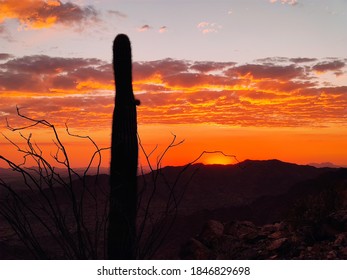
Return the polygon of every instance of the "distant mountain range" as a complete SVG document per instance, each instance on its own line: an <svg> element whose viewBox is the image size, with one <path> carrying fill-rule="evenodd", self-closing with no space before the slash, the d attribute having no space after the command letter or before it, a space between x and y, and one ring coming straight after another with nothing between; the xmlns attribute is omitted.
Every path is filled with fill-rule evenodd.
<svg viewBox="0 0 347 280"><path fill-rule="evenodd" d="M309 165L300 165L284 162L277 160L247 160L234 165L213 165L195 164L188 167L165 167L160 170L140 176L138 180L140 193L142 193L143 204L152 194L153 187L155 187L155 194L151 199L151 203L153 211L160 211L160 208L164 206L168 198L173 195L175 198L180 200L178 207L178 214L185 216L193 215L200 211L222 213L217 215L237 217L234 212L232 215L224 209L232 208L248 208L265 198L277 198L288 193L299 184L315 179L323 174L330 173L334 174L339 168L323 167L320 168ZM20 177L13 177L13 170L0 168L0 177L15 186L19 185L17 183ZM108 174L102 177L102 185L108 185ZM258 217L262 216L260 209L254 211ZM89 178L92 183L93 174L95 170L91 170ZM64 175L67 171L58 169L57 171ZM104 168L101 172L108 172ZM240 209L237 212L241 215ZM264 221L263 217L260 221Z"/></svg>
<svg viewBox="0 0 347 280"><path fill-rule="evenodd" d="M167 201L173 198L177 206L177 216L171 231L162 247L156 254L154 258L177 258L180 245L199 232L206 219L215 219L220 221L241 220L249 220L259 225L283 219L296 200L305 195L316 192L320 189L340 181L347 182L347 168L341 168L323 167L319 168L308 165L300 165L274 160L247 160L234 165L212 165L196 164L186 167L165 167L158 171L154 171L138 178L140 198L141 198L140 209L146 208L146 202L151 201L150 210L154 217L165 210ZM12 170L0 169L1 178L10 179ZM108 186L109 175L101 175L99 181L99 185ZM93 176L87 176L90 183L94 182Z"/></svg>
<svg viewBox="0 0 347 280"><path fill-rule="evenodd" d="M281 220L285 217L298 199L305 195L316 192L322 188L328 186L333 182L340 180L347 180L347 169L341 168L319 168L307 165L300 165L273 160L247 160L235 165L209 165L197 164L190 167L182 174L180 182L174 191L177 197L183 196L178 211L176 222L167 242L156 256L160 258L169 258L168 252L176 251L182 241L188 239L198 233L206 220L211 219L227 222L231 220L249 220L259 225ZM158 177L158 197L152 204L164 205L166 185L173 185L178 175L184 169L181 167L166 167L161 170L162 178ZM145 177L149 182L151 174L147 174Z"/></svg>
<svg viewBox="0 0 347 280"><path fill-rule="evenodd" d="M160 170L140 176L138 180L141 199L145 203L151 195L151 203L152 211L160 211L170 196L178 200L178 215L185 216L193 215L201 211L208 213L219 213L217 218L237 217L236 213L246 218L241 208L247 209L258 217L260 223L266 220L259 209L252 211L257 203L266 200L270 209L270 200L278 201L278 198L289 193L298 186L315 179L324 174L334 174L339 170L346 170L337 168L325 167L320 168L308 165L300 165L274 160L247 160L234 165L213 165L195 164L188 167L165 167ZM0 168L0 178L18 187L20 177L13 177L13 170ZM108 186L108 175L102 175L102 185ZM224 209L239 209L235 212ZM94 175L89 175L90 183ZM152 191L155 186L155 191L152 197ZM276 213L276 208L270 210ZM108 172L104 168L101 172ZM64 170L59 170L64 174Z"/></svg>
<svg viewBox="0 0 347 280"><path fill-rule="evenodd" d="M257 199L264 196L276 196L281 195L287 192L296 184L300 182L312 179L324 173L336 170L332 168L317 168L312 166L295 164L282 162L278 160L247 160L234 165L210 165L196 164L191 166L182 174L180 182L175 189L175 193L179 196L184 192L184 196L180 205L180 212L187 214L203 209L208 210L212 210L230 206L237 207L251 204ZM182 173L183 167L164 167L160 172L158 179L158 186L164 186L167 184L173 185L180 172ZM157 189L162 198L167 188L161 187ZM150 181L152 174L146 174L143 179Z"/></svg>
<svg viewBox="0 0 347 280"><path fill-rule="evenodd" d="M313 166L319 168L325 167L336 168L343 168L346 166L340 166L333 164L335 163L327 162L323 162L321 163L310 163L307 165Z"/></svg>

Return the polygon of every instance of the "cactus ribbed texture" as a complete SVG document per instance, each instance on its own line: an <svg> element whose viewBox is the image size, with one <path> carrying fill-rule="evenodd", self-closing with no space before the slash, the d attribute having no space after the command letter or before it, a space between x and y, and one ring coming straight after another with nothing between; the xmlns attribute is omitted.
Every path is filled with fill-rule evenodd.
<svg viewBox="0 0 347 280"><path fill-rule="evenodd" d="M120 34L115 37L113 48L113 64L116 90L115 105L113 116L110 179L110 204L108 234L108 259L135 259L136 226L137 186L138 146L137 135L137 122L136 103L133 92L132 85L132 72L131 47L129 38L125 34Z"/></svg>

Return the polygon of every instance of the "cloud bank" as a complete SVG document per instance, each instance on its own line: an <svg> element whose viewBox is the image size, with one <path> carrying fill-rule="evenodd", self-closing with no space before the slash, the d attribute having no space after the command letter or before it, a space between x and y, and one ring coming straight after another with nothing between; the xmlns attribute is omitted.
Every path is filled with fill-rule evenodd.
<svg viewBox="0 0 347 280"><path fill-rule="evenodd" d="M314 58L285 58L268 58L245 64L232 62L194 61L171 59L164 59L155 61L133 62L133 85L135 93L142 103L138 108L139 123L148 124L214 124L234 126L275 127L347 127L347 95L346 74L346 59L332 58L321 60ZM0 110L2 116L13 116L16 105L23 107L32 115L45 116L63 124L72 115L77 123L73 126L90 127L94 125L98 127L109 126L113 109L114 95L114 84L111 63L96 59L51 57L42 55L14 57L9 54L0 54L0 83Z"/></svg>

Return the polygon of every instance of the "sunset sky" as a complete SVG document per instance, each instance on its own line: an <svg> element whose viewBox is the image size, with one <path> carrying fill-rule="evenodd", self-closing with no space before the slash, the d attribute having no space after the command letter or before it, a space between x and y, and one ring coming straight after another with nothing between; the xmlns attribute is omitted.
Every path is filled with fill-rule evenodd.
<svg viewBox="0 0 347 280"><path fill-rule="evenodd" d="M67 136L63 129L66 122L73 133L91 136L102 148L110 145L111 126L114 97L114 85L112 67L112 41L118 33L126 33L132 42L133 60L133 85L136 98L141 101L138 111L138 129L141 140L148 153L158 144L157 152L161 152L176 134L178 141L185 139L183 144L170 150L165 158L164 165L180 165L192 161L203 151L220 151L237 156L238 160L253 159L277 159L300 164L330 162L340 166L347 166L347 0L235 0L231 1L213 0L79 0L73 1L45 0L0 0L0 132L19 143L24 142L17 134L6 130L6 117L12 126L26 125L16 115L16 105L26 116L49 121L56 125L71 155L73 166L84 166L92 152L92 144ZM41 129L32 129L33 139L43 147L51 147L52 135ZM0 135L0 154L19 159L15 149ZM234 163L234 159L215 154L205 156L200 160L205 163ZM109 165L109 151L104 154L104 166ZM154 163L158 154L152 154ZM141 165L146 165L141 155Z"/></svg>

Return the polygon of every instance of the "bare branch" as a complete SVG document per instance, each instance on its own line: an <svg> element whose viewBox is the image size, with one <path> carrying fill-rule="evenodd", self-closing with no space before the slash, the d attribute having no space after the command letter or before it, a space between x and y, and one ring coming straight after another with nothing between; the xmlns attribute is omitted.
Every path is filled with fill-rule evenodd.
<svg viewBox="0 0 347 280"><path fill-rule="evenodd" d="M38 239L38 231L45 229L62 251L63 256L69 259L99 258L99 254L105 255L104 251L105 245L101 251L97 248L100 244L100 239L105 237L102 231L106 231L108 202L100 205L86 178L86 173L98 156L97 169L98 176L101 164L101 152L110 148L99 148L91 137L86 137L93 143L94 151L87 170L82 177L71 167L66 149L54 125L45 120L39 120L22 115L17 106L17 113L19 117L31 122L28 126L12 127L6 119L7 128L13 132L18 132L20 137L26 142L24 148L2 133L5 139L23 155L23 162L18 165L0 154L0 160L4 162L15 172L21 175L24 186L28 189L23 191L14 189L1 178L0 185L6 192L6 201L0 201L0 213L9 223L19 238L37 258L47 258L49 254ZM23 132L31 128L40 125L52 130L54 137L52 141L57 150L55 154L49 153L56 164L64 166L67 173L67 178L58 173L52 164L46 159L40 146L34 141L31 133L26 136ZM95 223L93 229L85 223L88 214L83 210L94 201L94 208ZM73 179L72 175L82 179L81 190ZM28 158L33 167L26 167ZM101 192L99 196L105 196L106 192ZM77 137L68 131L69 136ZM30 223L36 223L35 227ZM93 184L97 185L96 179Z"/></svg>

